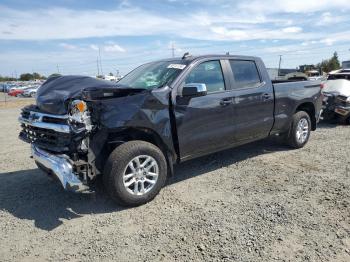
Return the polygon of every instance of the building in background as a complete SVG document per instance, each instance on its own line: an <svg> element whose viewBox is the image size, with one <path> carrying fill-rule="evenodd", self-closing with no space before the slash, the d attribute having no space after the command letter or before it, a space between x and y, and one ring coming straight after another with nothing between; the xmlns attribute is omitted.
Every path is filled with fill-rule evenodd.
<svg viewBox="0 0 350 262"><path fill-rule="evenodd" d="M267 68L267 71L271 80L282 80L286 78L284 77L288 74L294 73L298 71L297 69L286 69L280 68L282 69L274 68Z"/></svg>
<svg viewBox="0 0 350 262"><path fill-rule="evenodd" d="M342 69L350 69L350 60L348 61L343 61L342 64Z"/></svg>

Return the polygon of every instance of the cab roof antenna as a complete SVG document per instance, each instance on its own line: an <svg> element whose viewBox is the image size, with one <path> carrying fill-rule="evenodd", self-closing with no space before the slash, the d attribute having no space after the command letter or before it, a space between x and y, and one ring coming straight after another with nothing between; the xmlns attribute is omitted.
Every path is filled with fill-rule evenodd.
<svg viewBox="0 0 350 262"><path fill-rule="evenodd" d="M191 56L189 52L186 52L186 54L185 52L182 58L182 59L186 59L186 58Z"/></svg>

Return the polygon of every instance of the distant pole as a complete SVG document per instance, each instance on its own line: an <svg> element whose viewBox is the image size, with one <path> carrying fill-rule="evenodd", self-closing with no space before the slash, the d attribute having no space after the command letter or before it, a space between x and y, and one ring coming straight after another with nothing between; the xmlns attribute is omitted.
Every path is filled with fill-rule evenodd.
<svg viewBox="0 0 350 262"><path fill-rule="evenodd" d="M170 49L172 52L172 56L174 59L175 55L175 45L173 41L171 44L171 48Z"/></svg>
<svg viewBox="0 0 350 262"><path fill-rule="evenodd" d="M280 59L279 57L279 63L278 72L278 76L280 76L281 63L282 59L282 55L279 55Z"/></svg>
<svg viewBox="0 0 350 262"><path fill-rule="evenodd" d="M57 66L57 73L60 74L60 71L58 63Z"/></svg>
<svg viewBox="0 0 350 262"><path fill-rule="evenodd" d="M17 71L15 69L15 77L17 81Z"/></svg>
<svg viewBox="0 0 350 262"><path fill-rule="evenodd" d="M101 75L103 75L103 71L102 67L101 56L100 46L98 47L99 51L99 58L101 73Z"/></svg>
<svg viewBox="0 0 350 262"><path fill-rule="evenodd" d="M99 60L97 57L96 61L97 69L97 76L101 75L100 74L99 67Z"/></svg>

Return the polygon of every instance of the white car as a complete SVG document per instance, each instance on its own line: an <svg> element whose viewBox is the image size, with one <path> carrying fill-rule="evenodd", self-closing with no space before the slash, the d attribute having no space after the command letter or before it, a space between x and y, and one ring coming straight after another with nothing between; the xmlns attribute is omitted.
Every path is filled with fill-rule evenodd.
<svg viewBox="0 0 350 262"><path fill-rule="evenodd" d="M38 89L40 87L38 86L34 86L36 87L32 87L25 89L22 95L26 97L35 97Z"/></svg>
<svg viewBox="0 0 350 262"><path fill-rule="evenodd" d="M342 121L350 122L350 69L342 69L330 72L328 76L327 81L323 83L323 91L322 91L326 98L327 107L328 111L333 111L339 116ZM332 100L332 102L328 101Z"/></svg>

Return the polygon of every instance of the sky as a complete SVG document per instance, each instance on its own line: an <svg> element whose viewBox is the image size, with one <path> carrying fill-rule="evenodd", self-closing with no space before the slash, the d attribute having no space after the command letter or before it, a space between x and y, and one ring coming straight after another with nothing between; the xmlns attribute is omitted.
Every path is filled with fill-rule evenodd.
<svg viewBox="0 0 350 262"><path fill-rule="evenodd" d="M70 74L96 75L98 71L124 74L142 63L172 57L172 46L176 56L181 56L187 51L193 55L210 54L231 54L260 56L268 67L278 67L279 55L282 55L282 68L295 68L303 64L312 64L331 57L334 51L338 52L340 60L350 60L350 7L349 0L283 0L248 1L238 0L234 1L224 0L160 0L136 1L128 0L121 1L113 0L0 0L0 75L14 76L26 72L38 72L45 75L53 73ZM97 66L99 52L101 56L101 63Z"/></svg>

